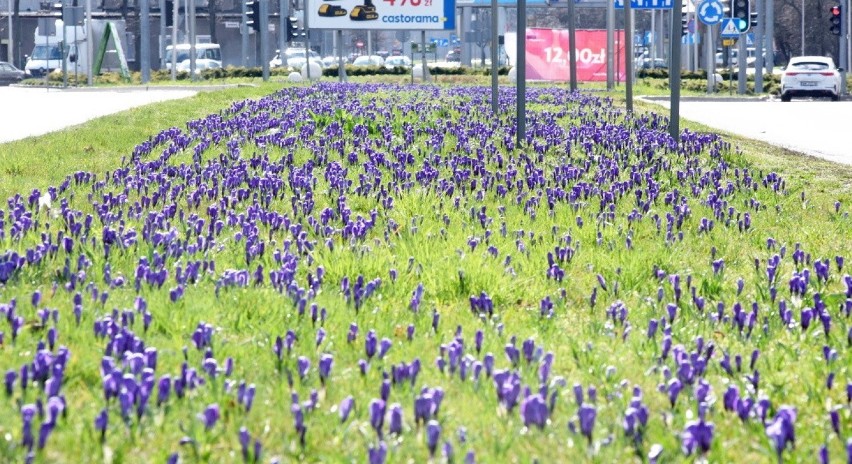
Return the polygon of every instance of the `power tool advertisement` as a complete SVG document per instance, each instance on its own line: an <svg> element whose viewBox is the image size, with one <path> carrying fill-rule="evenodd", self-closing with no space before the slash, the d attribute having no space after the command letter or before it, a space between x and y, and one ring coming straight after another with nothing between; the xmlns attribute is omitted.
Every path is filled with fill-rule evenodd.
<svg viewBox="0 0 852 464"><path fill-rule="evenodd" d="M342 30L351 29L396 30L455 30L455 0L306 0L306 7L310 28Z"/></svg>

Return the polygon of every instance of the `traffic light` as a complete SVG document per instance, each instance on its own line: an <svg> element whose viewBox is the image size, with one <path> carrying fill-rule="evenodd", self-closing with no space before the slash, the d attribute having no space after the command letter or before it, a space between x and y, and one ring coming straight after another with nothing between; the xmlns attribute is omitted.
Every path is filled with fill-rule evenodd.
<svg viewBox="0 0 852 464"><path fill-rule="evenodd" d="M170 27L174 25L174 4L173 0L165 0L165 11L161 12L165 18L165 23L166 27Z"/></svg>
<svg viewBox="0 0 852 464"><path fill-rule="evenodd" d="M829 31L834 35L841 36L841 29L842 9L840 5L836 5L829 8L830 18L829 16L830 23L830 27Z"/></svg>
<svg viewBox="0 0 852 464"><path fill-rule="evenodd" d="M682 21L681 19L682 27L682 35L685 35L689 33L689 20L688 13L682 13Z"/></svg>
<svg viewBox="0 0 852 464"><path fill-rule="evenodd" d="M245 2L247 15L246 19L246 23L248 27L256 31L260 31L260 7L259 0L248 0Z"/></svg>
<svg viewBox="0 0 852 464"><path fill-rule="evenodd" d="M286 39L288 42L293 40L298 37L299 32L298 23L298 18L294 17L288 17L286 24Z"/></svg>
<svg viewBox="0 0 852 464"><path fill-rule="evenodd" d="M740 32L744 32L748 31L751 17L750 14L750 0L733 0L732 9L732 17L739 20L737 25L740 29Z"/></svg>
<svg viewBox="0 0 852 464"><path fill-rule="evenodd" d="M758 23L758 13L754 12L753 11L750 15L750 23L751 27L757 27Z"/></svg>

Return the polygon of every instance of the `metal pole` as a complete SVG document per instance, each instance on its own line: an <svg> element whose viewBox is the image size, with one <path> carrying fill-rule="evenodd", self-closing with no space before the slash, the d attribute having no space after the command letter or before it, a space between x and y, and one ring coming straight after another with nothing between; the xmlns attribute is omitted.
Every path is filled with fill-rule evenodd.
<svg viewBox="0 0 852 464"><path fill-rule="evenodd" d="M197 68L197 55L196 15L196 9L195 0L187 0L188 8L187 12L189 17L188 20L189 28L188 30L190 42L190 78L192 82L197 80L196 70Z"/></svg>
<svg viewBox="0 0 852 464"><path fill-rule="evenodd" d="M525 143L526 127L525 110L526 86L526 46L525 42L526 34L527 17L526 12L526 0L518 0L516 46L518 56L516 60L517 64L516 77L516 112L517 124L516 143L518 147L522 147Z"/></svg>
<svg viewBox="0 0 852 464"><path fill-rule="evenodd" d="M264 82L268 81L270 73L269 64L269 0L259 0L258 6L259 6L260 25L259 37L261 50L259 58L261 62L262 74L262 78Z"/></svg>
<svg viewBox="0 0 852 464"><path fill-rule="evenodd" d="M615 13L614 2L608 1L606 4L606 29L607 35L606 39L607 43L606 64L606 68L607 90L611 91L614 87L614 70L615 40Z"/></svg>
<svg viewBox="0 0 852 464"><path fill-rule="evenodd" d="M491 0L491 85L492 111L495 116L498 114L498 38L499 19L498 14L498 0Z"/></svg>
<svg viewBox="0 0 852 464"><path fill-rule="evenodd" d="M176 75L177 53L178 55L177 45L179 9L179 0L173 1L173 14L172 37L171 46L172 44L171 63L171 80L174 81L176 80Z"/></svg>
<svg viewBox="0 0 852 464"><path fill-rule="evenodd" d="M427 63L426 42L426 30L421 31L421 45L420 47L422 63L422 79L424 83L430 81Z"/></svg>
<svg viewBox="0 0 852 464"><path fill-rule="evenodd" d="M165 0L159 0L160 21L159 22L159 44L158 51L159 61L158 59L160 69L165 68L165 49L166 27L166 5Z"/></svg>
<svg viewBox="0 0 852 464"><path fill-rule="evenodd" d="M340 82L346 82L346 76L343 46L343 30L337 30L337 48L338 54L339 72L339 76Z"/></svg>
<svg viewBox="0 0 852 464"><path fill-rule="evenodd" d="M840 66L843 70L840 74L841 78L840 95L845 95L847 90L846 79L848 68L848 59L846 42L848 33L848 24L845 18L841 18L841 33L839 37L839 58ZM841 0L842 7L841 12L845 12L847 10L848 4L845 0Z"/></svg>
<svg viewBox="0 0 852 464"><path fill-rule="evenodd" d="M369 56L373 54L372 41L372 31L368 29L367 34L367 55Z"/></svg>
<svg viewBox="0 0 852 464"><path fill-rule="evenodd" d="M801 39L801 56L805 56L805 0L801 0Z"/></svg>
<svg viewBox="0 0 852 464"><path fill-rule="evenodd" d="M150 31L149 0L140 0L139 6L141 10L140 19L140 60L141 82L146 85L150 80L151 63L150 62L150 39L151 35Z"/></svg>
<svg viewBox="0 0 852 464"><path fill-rule="evenodd" d="M754 89L754 94L759 94L763 93L763 83L764 55L763 38L765 18L764 14L765 10L764 0L757 0L756 6L757 8L757 24L755 28L756 61L755 64Z"/></svg>
<svg viewBox="0 0 852 464"><path fill-rule="evenodd" d="M8 39L7 54L8 62L19 65L19 63L15 63L13 49L14 51L14 47L13 26L13 0L8 0Z"/></svg>
<svg viewBox="0 0 852 464"><path fill-rule="evenodd" d="M650 28L651 32L650 56L653 70L654 65L656 58L656 44L657 40L656 25L656 10L650 10L651 16L651 24Z"/></svg>
<svg viewBox="0 0 852 464"><path fill-rule="evenodd" d="M94 41L92 23L92 0L86 0L86 49L88 59L87 66L87 86L93 86L93 72L94 58L93 43Z"/></svg>
<svg viewBox="0 0 852 464"><path fill-rule="evenodd" d="M767 50L765 63L768 73L773 74L774 66L774 0L765 0L766 10L764 34L765 48Z"/></svg>
<svg viewBox="0 0 852 464"><path fill-rule="evenodd" d="M309 82L311 80L310 43L310 36L307 11L303 8L303 26L305 37L306 66L306 75Z"/></svg>
<svg viewBox="0 0 852 464"><path fill-rule="evenodd" d="M670 52L669 57L670 61L669 70L670 106L669 135L676 141L680 141L679 118L679 110L681 83L681 24L679 20L682 14L682 5L681 1L675 0L671 11L670 32Z"/></svg>
<svg viewBox="0 0 852 464"><path fill-rule="evenodd" d="M569 42L568 46L569 50L569 71L570 89L572 92L577 90L577 74L576 51L576 15L575 0L568 0L568 35ZM609 4L613 2L610 0Z"/></svg>
<svg viewBox="0 0 852 464"><path fill-rule="evenodd" d="M624 19L625 27L624 38L625 60L625 89L626 109L629 113L633 111L633 76L634 58L632 16L632 0L624 0Z"/></svg>
<svg viewBox="0 0 852 464"><path fill-rule="evenodd" d="M746 34L740 32L738 42L738 60L737 64L738 74L738 94L742 95L746 93L747 87L746 62L747 60Z"/></svg>
<svg viewBox="0 0 852 464"><path fill-rule="evenodd" d="M707 93L711 94L715 92L715 60L714 45L715 41L713 36L714 26L708 25L705 29L705 40L707 80Z"/></svg>
<svg viewBox="0 0 852 464"><path fill-rule="evenodd" d="M61 55L62 59L61 63L63 76L63 87L66 88L68 87L68 76L67 61L66 50L70 51L70 47L67 46L67 33L65 21L63 19L62 26L62 36ZM65 8L63 5L63 9Z"/></svg>
<svg viewBox="0 0 852 464"><path fill-rule="evenodd" d="M289 0L279 0L279 23L278 42L279 56L281 60L281 66L286 66L286 55L285 51L287 47L287 32L286 28L289 15L288 8L289 10Z"/></svg>
<svg viewBox="0 0 852 464"><path fill-rule="evenodd" d="M247 16L248 12L246 2L243 0L240 1L241 7L241 20L240 24L241 36L241 43L242 65L245 68L249 67L249 38L250 30L247 23ZM285 2L290 0L284 0Z"/></svg>

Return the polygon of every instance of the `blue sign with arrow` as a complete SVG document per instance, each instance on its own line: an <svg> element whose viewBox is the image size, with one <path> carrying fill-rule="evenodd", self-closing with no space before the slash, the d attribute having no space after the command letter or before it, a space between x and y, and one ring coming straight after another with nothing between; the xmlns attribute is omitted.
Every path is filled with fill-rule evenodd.
<svg viewBox="0 0 852 464"><path fill-rule="evenodd" d="M723 18L723 4L718 0L703 0L697 8L698 17L700 21L707 25L714 25L720 22Z"/></svg>

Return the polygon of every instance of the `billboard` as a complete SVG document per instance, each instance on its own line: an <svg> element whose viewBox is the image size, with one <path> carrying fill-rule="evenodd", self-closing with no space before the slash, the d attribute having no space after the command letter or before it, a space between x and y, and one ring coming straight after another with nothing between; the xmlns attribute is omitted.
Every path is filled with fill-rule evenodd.
<svg viewBox="0 0 852 464"><path fill-rule="evenodd" d="M568 81L570 77L568 30L528 28L526 32L526 76L528 80ZM576 48L577 76L578 81L606 81L606 63L607 59L606 30L577 30L575 34L577 44ZM614 63L615 80L625 81L625 57L623 41L623 30L615 30L615 52ZM506 33L505 40L506 51L511 63L515 63L517 54L515 33Z"/></svg>
<svg viewBox="0 0 852 464"><path fill-rule="evenodd" d="M308 24L311 29L332 29L341 30L345 29L394 30L455 30L455 0L306 0L306 9L308 16Z"/></svg>

